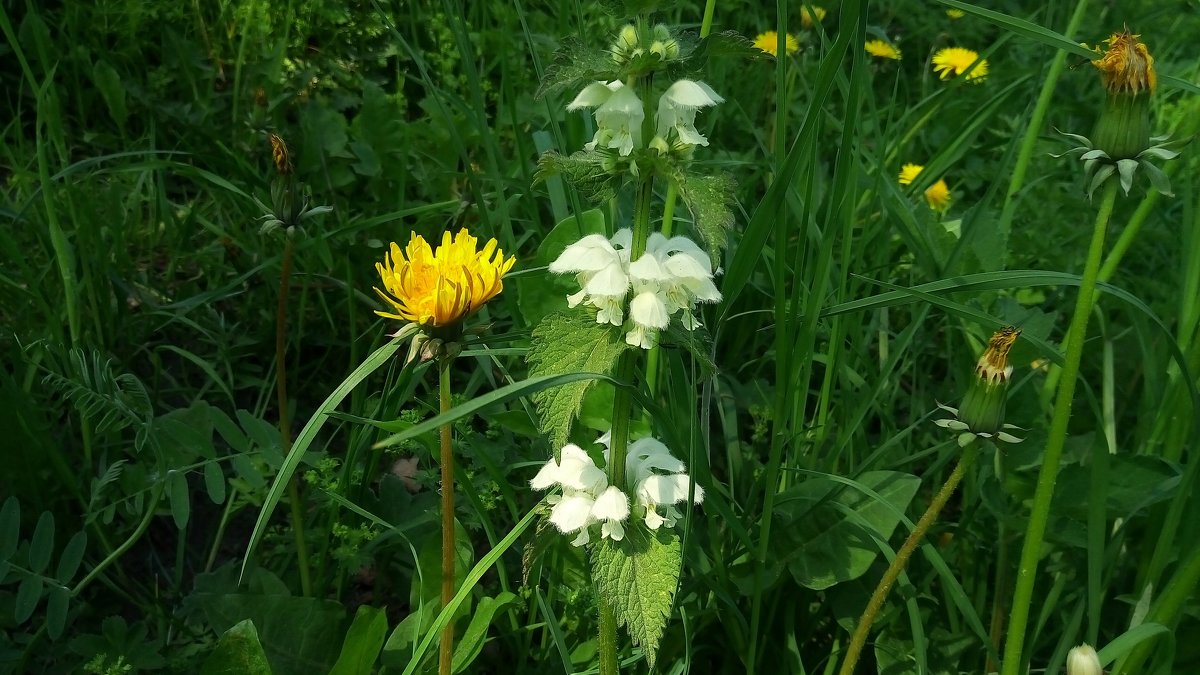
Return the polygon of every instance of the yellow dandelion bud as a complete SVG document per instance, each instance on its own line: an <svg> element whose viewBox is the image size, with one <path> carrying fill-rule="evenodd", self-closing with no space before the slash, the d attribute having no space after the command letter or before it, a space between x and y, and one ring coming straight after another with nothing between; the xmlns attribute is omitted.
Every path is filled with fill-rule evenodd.
<svg viewBox="0 0 1200 675"><path fill-rule="evenodd" d="M385 290L375 289L376 293L394 309L394 313L375 311L380 316L413 322L443 338L452 339L457 337L463 320L503 290L502 278L514 265L516 257L505 258L495 238L489 240L481 250L477 248L478 240L464 228L452 237L449 232L444 233L439 247L434 251L422 236L413 234L408 245L403 251L393 242L383 262L375 264Z"/></svg>
<svg viewBox="0 0 1200 675"><path fill-rule="evenodd" d="M979 83L985 78L988 72L988 63L986 59L980 59L978 53L972 50L960 47L948 47L940 50L934 54L932 61L934 70L942 80L961 75L978 62L966 77L968 81Z"/></svg>
<svg viewBox="0 0 1200 675"><path fill-rule="evenodd" d="M873 56L886 59L901 60L901 51L894 45L884 40L879 39L876 39L865 42L865 50Z"/></svg>
<svg viewBox="0 0 1200 675"><path fill-rule="evenodd" d="M754 41L754 47L773 56L777 56L778 35L776 31L767 31L758 35ZM789 34L785 36L785 49L788 54L795 54L799 49L799 43L795 36Z"/></svg>
<svg viewBox="0 0 1200 675"><path fill-rule="evenodd" d="M1090 62L1100 70L1101 77L1107 89L1111 92L1123 92L1136 94L1143 90L1153 92L1157 85L1157 77L1154 65L1154 60L1147 48L1139 39L1141 35L1133 35L1127 29L1119 33L1115 33L1104 42L1109 46L1099 58Z"/></svg>
<svg viewBox="0 0 1200 675"><path fill-rule="evenodd" d="M812 27L815 22L823 21L827 13L825 9L821 7L813 5L805 5L801 7L800 16L802 26L807 29Z"/></svg>

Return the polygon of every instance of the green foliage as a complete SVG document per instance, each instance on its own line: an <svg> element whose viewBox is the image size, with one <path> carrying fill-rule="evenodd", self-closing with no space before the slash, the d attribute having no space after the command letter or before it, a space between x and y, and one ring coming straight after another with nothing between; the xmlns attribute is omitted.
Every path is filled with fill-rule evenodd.
<svg viewBox="0 0 1200 675"><path fill-rule="evenodd" d="M259 639L257 631L252 620L246 619L236 624L224 632L219 639L215 648L206 660L200 675L273 675Z"/></svg>
<svg viewBox="0 0 1200 675"><path fill-rule="evenodd" d="M663 528L657 531L648 530L635 521L627 527L624 539L618 543L606 538L595 546L592 556L592 569L597 591L612 604L619 625L624 626L635 644L641 646L649 665L653 669L664 628L671 614L682 562L682 547L677 533L672 528Z"/></svg>
<svg viewBox="0 0 1200 675"><path fill-rule="evenodd" d="M536 182L544 181L551 176L560 175L587 200L593 202L601 202L613 198L623 181L622 176L605 168L606 163L614 161L602 152L593 150L575 152L570 155L563 155L554 151L548 151L539 158L537 171L534 176Z"/></svg>
<svg viewBox="0 0 1200 675"><path fill-rule="evenodd" d="M370 675L387 636L388 622L385 610L363 605L359 607L347 633L338 659L330 671L330 675Z"/></svg>
<svg viewBox="0 0 1200 675"><path fill-rule="evenodd" d="M620 330L607 324L599 325L583 311L547 316L533 332L533 341L527 356L531 376L545 376L577 372L611 374L621 353L629 349ZM556 452L569 441L572 425L594 380L581 380L538 392L533 396L539 412L539 426Z"/></svg>
<svg viewBox="0 0 1200 675"><path fill-rule="evenodd" d="M551 94L557 93L575 85L595 81L609 81L621 78L611 53L590 43L585 43L574 37L569 37L564 39L555 53L553 63L548 66L535 95L536 99Z"/></svg>
<svg viewBox="0 0 1200 675"><path fill-rule="evenodd" d="M719 253L725 249L729 230L734 226L734 216L730 206L734 201L735 182L730 174L724 173L704 176L680 172L676 174L675 179L679 188L679 193L691 212L696 230L714 257L719 257Z"/></svg>

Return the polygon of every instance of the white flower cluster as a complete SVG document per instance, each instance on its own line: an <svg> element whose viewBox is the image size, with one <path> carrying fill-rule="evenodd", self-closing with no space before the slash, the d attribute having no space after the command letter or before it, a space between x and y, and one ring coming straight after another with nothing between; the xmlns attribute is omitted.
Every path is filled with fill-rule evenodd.
<svg viewBox="0 0 1200 675"><path fill-rule="evenodd" d="M563 447L560 463L550 459L530 482L533 489L544 490L559 485L563 494L550 496L547 500L552 506L549 521L565 534L578 533L572 544L581 547L591 541L595 526L599 524L600 537L620 541L625 537L624 522L632 515L642 518L649 529L656 530L663 526L673 527L682 516L674 505L688 500L689 491L694 489L694 503L702 503L704 492L700 486L693 485L683 462L674 457L664 445L655 439L647 437L631 442L626 459L626 481L635 487L633 508L630 499L619 487L609 485L607 476L583 449L573 444ZM605 434L597 442L605 445L605 457L607 462L609 434Z"/></svg>
<svg viewBox="0 0 1200 675"><path fill-rule="evenodd" d="M694 315L695 304L717 302L722 298L713 281L715 272L710 257L688 238L680 236L668 238L659 233L649 235L646 252L635 261L630 262L631 230L623 229L610 239L598 234L589 235L569 246L548 268L554 274L575 273L582 290L568 297L568 306L574 307L582 303L597 308L597 322L621 326L625 323L625 300L631 290L633 296L629 304L629 317L633 326L626 334L626 343L646 350L657 345L659 332L667 328L673 315L681 312L680 323L689 331L701 325Z"/></svg>
<svg viewBox="0 0 1200 675"><path fill-rule="evenodd" d="M642 148L642 124L645 119L644 107L635 90L618 80L606 83L597 82L587 85L567 107L568 112L586 108L594 108L597 130L592 141L585 145L586 150L603 149L616 150L620 156L629 156L633 150ZM673 141L687 146L708 145L708 139L695 129L695 119L698 109L722 103L724 99L705 83L684 79L675 82L660 97L655 121L656 135L652 145L661 149Z"/></svg>

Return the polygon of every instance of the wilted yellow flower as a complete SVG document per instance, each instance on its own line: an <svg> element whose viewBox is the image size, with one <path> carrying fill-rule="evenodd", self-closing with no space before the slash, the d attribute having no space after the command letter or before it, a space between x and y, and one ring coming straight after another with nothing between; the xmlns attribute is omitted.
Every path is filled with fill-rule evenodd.
<svg viewBox="0 0 1200 675"><path fill-rule="evenodd" d="M272 150L272 157L278 173L281 175L290 175L293 169L288 148L285 141L278 135L274 133L269 133L268 137Z"/></svg>
<svg viewBox="0 0 1200 675"><path fill-rule="evenodd" d="M414 322L427 329L455 326L503 290L502 278L515 264L515 256L505 259L495 238L488 241L482 250L477 250L477 239L464 228L452 237L449 232L445 232L435 253L422 236L413 234L404 252L393 241L383 263L376 263L385 291L375 288L380 297L395 309L395 313L376 311L379 316Z"/></svg>
<svg viewBox="0 0 1200 675"><path fill-rule="evenodd" d="M940 179L925 190L924 196L930 208L940 212L946 210L952 201L951 193L944 179ZM898 177L898 182L902 185L911 185L924 169L923 165L910 164L903 165Z"/></svg>
<svg viewBox="0 0 1200 675"><path fill-rule="evenodd" d="M865 47L866 51L873 56L887 59L900 60L901 56L900 50L892 44L884 40L876 39L865 42Z"/></svg>
<svg viewBox="0 0 1200 675"><path fill-rule="evenodd" d="M800 13L801 23L804 28L811 28L814 23L814 15L816 23L822 21L825 17L827 13L824 8L817 6L803 5Z"/></svg>
<svg viewBox="0 0 1200 675"><path fill-rule="evenodd" d="M778 35L776 31L767 31L758 35L754 41L754 47L773 56L777 56ZM788 54L795 54L799 49L799 44L797 38L789 34L785 36L785 49Z"/></svg>
<svg viewBox="0 0 1200 675"><path fill-rule="evenodd" d="M1110 92L1123 92L1135 94L1142 90L1153 92L1157 84L1157 76L1153 65L1154 61L1147 48L1139 39L1140 35L1133 35L1127 29L1119 33L1115 33L1104 42L1109 46L1101 57L1090 62L1100 70L1102 79Z"/></svg>
<svg viewBox="0 0 1200 675"><path fill-rule="evenodd" d="M958 9L946 9L946 15L951 19L956 20L964 17L966 13L962 10Z"/></svg>
<svg viewBox="0 0 1200 675"><path fill-rule="evenodd" d="M949 47L942 49L935 53L932 60L935 72L944 80L962 74L978 60L979 62L971 71L967 77L968 81L980 82L986 77L988 70L988 63L986 59L980 60L976 51L959 47Z"/></svg>

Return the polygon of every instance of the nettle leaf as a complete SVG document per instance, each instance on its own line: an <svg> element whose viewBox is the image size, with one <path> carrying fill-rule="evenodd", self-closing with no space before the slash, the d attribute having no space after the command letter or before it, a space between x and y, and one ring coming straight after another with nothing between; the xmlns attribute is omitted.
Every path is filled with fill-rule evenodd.
<svg viewBox="0 0 1200 675"><path fill-rule="evenodd" d="M563 90L575 84L596 81L610 81L622 77L609 51L584 45L578 38L571 37L564 39L555 54L554 62L548 66L535 96L540 99L546 95Z"/></svg>
<svg viewBox="0 0 1200 675"><path fill-rule="evenodd" d="M728 230L734 225L734 215L729 205L733 202L736 183L730 175L723 173L710 176L700 176L681 173L676 175L679 193L692 213L695 229L716 259L727 244Z"/></svg>
<svg viewBox="0 0 1200 675"><path fill-rule="evenodd" d="M599 324L583 310L569 313L558 313L547 316L532 333L533 340L527 356L531 377L580 372L612 374L619 356L630 347L619 329L607 324ZM556 450L567 444L572 426L584 400L585 395L595 380L583 380L536 392L533 397L540 414L539 427Z"/></svg>
<svg viewBox="0 0 1200 675"><path fill-rule="evenodd" d="M603 167L604 155L595 151L578 151L568 156L549 150L538 159L538 167L534 175L534 184L540 182L551 176L560 175L578 191L586 199L593 202L602 202L613 198L620 187L624 175L615 175Z"/></svg>
<svg viewBox="0 0 1200 675"><path fill-rule="evenodd" d="M699 39L692 33L684 33L677 38L681 48L681 59L678 63L677 72L671 72L672 77L681 77L706 71L710 58L727 58L751 60L763 60L771 58L767 53L755 47L753 41L733 30L710 34L707 38Z"/></svg>
<svg viewBox="0 0 1200 675"><path fill-rule="evenodd" d="M666 528L653 532L633 521L627 528L625 538L619 543L606 538L595 546L592 557L593 573L598 593L612 603L618 625L625 626L635 644L642 648L650 668L654 667L657 651L666 623L672 612L673 597L677 587L682 561L681 541L673 528Z"/></svg>
<svg viewBox="0 0 1200 675"><path fill-rule="evenodd" d="M663 4L662 0L600 0L600 6L602 11L616 18L632 17L641 14L648 14L654 12Z"/></svg>

